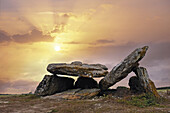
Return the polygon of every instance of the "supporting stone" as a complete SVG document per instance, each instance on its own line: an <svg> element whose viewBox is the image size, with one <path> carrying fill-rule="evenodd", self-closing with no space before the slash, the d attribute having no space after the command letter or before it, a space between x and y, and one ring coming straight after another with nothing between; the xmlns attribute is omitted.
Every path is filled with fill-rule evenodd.
<svg viewBox="0 0 170 113"><path fill-rule="evenodd" d="M143 46L145 47L139 48L135 50L121 62L112 69L110 73L107 74L99 83L100 89L102 90L106 90L111 86L123 79L131 72L132 72L133 68L137 67L138 66L138 62L144 57L147 50L148 50L148 46Z"/></svg>
<svg viewBox="0 0 170 113"><path fill-rule="evenodd" d="M139 81L141 85L142 86L146 93L152 93L155 97L160 98L160 96L157 91L153 81L151 80L150 79L147 71L146 68L142 67L138 67L134 69L135 74L136 74L139 79Z"/></svg>
<svg viewBox="0 0 170 113"><path fill-rule="evenodd" d="M87 89L98 88L98 84L97 81L96 81L92 78L83 77L79 77L75 83L75 88Z"/></svg>
<svg viewBox="0 0 170 113"><path fill-rule="evenodd" d="M38 95L43 96L55 94L55 93L64 91L70 89L74 88L73 87L74 81L74 79L65 77L59 77L55 75L45 75L45 76L38 86L35 91L35 94Z"/></svg>
<svg viewBox="0 0 170 113"><path fill-rule="evenodd" d="M140 82L138 77L136 76L132 76L129 80L129 84L131 93L138 94L145 93L145 91Z"/></svg>

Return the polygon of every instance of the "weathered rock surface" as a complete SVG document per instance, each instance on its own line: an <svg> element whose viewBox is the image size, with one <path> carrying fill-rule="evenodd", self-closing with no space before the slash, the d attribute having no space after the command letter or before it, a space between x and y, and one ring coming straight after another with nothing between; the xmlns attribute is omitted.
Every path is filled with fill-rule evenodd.
<svg viewBox="0 0 170 113"><path fill-rule="evenodd" d="M120 63L113 68L110 73L108 73L99 83L99 87L100 85L101 90L105 90L109 88L111 86L118 82L124 78L131 72L132 72L133 68L137 67L139 65L138 62L144 57L147 50L148 50L148 46L145 46L141 48L138 48L135 50Z"/></svg>
<svg viewBox="0 0 170 113"><path fill-rule="evenodd" d="M130 89L126 87L120 86L118 86L117 89L112 89L104 90L99 93L99 96L107 96L107 95L115 97L126 97L130 95L131 95Z"/></svg>
<svg viewBox="0 0 170 113"><path fill-rule="evenodd" d="M69 100L84 99L89 99L99 94L100 90L101 89L73 89L59 93L54 94L54 95L44 97L42 98L55 99L64 99Z"/></svg>
<svg viewBox="0 0 170 113"><path fill-rule="evenodd" d="M93 78L83 77L79 77L75 83L75 88L79 88L86 89L98 88L98 84L97 81L96 82Z"/></svg>
<svg viewBox="0 0 170 113"><path fill-rule="evenodd" d="M130 95L130 89L126 87L118 86L116 90L116 94L115 92L114 96L119 97L125 97L129 95Z"/></svg>
<svg viewBox="0 0 170 113"><path fill-rule="evenodd" d="M138 78L141 85L146 93L152 93L155 97L159 98L160 96L158 93L154 84L150 79L147 71L146 68L142 67L138 67L134 69L134 71Z"/></svg>
<svg viewBox="0 0 170 113"><path fill-rule="evenodd" d="M35 92L36 95L44 96L49 95L55 94L55 93L67 90L73 88L74 80L75 79L64 77L59 77L55 75L45 75L45 76L36 89Z"/></svg>
<svg viewBox="0 0 170 113"><path fill-rule="evenodd" d="M138 77L134 76L132 76L129 80L130 91L135 94L138 94L146 92L145 91L140 82Z"/></svg>
<svg viewBox="0 0 170 113"><path fill-rule="evenodd" d="M47 70L48 71L51 73L56 74L66 75L75 76L91 77L102 77L106 75L108 73L107 68L107 67L101 64L84 64L78 61L74 62L73 62L70 64L61 63L51 64L48 65Z"/></svg>
<svg viewBox="0 0 170 113"><path fill-rule="evenodd" d="M82 66L83 65L82 62L78 61L75 61L70 64L72 65L77 65Z"/></svg>

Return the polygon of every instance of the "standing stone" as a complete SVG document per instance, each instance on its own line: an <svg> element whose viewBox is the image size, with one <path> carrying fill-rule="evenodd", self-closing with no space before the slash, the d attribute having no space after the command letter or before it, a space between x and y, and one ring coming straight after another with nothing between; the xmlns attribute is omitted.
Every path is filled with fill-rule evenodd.
<svg viewBox="0 0 170 113"><path fill-rule="evenodd" d="M93 78L83 77L79 77L75 83L75 88L87 89L98 88L98 85L97 80L96 82Z"/></svg>
<svg viewBox="0 0 170 113"><path fill-rule="evenodd" d="M150 79L147 71L146 68L142 67L138 67L134 69L134 71L138 78L141 85L147 94L148 93L152 93L155 97L160 98L160 96L157 91L153 81L151 80Z"/></svg>
<svg viewBox="0 0 170 113"><path fill-rule="evenodd" d="M36 89L35 94L38 95L43 96L50 95L60 92L73 88L74 80L75 79L64 77L59 77L55 75L45 75L45 76Z"/></svg>
<svg viewBox="0 0 170 113"><path fill-rule="evenodd" d="M53 74L67 75L74 76L90 77L102 77L106 76L107 72L108 74L107 67L101 64L84 64L78 61L74 61L76 62L72 62L71 64L61 63L49 64L47 68L47 72L48 71Z"/></svg>
<svg viewBox="0 0 170 113"><path fill-rule="evenodd" d="M141 48L138 48L135 50L120 63L113 68L110 73L108 73L99 83L99 87L100 85L101 90L106 90L111 86L123 79L131 72L132 72L133 68L137 67L139 65L138 62L144 57L147 50L148 50L148 46L145 46Z"/></svg>
<svg viewBox="0 0 170 113"><path fill-rule="evenodd" d="M138 77L134 76L132 76L129 80L130 91L133 93L138 94L146 92L145 91L140 82Z"/></svg>

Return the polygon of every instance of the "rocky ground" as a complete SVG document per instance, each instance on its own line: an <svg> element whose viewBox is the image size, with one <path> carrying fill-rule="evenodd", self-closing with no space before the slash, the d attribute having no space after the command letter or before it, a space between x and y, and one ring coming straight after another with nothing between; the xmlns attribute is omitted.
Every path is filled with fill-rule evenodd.
<svg viewBox="0 0 170 113"><path fill-rule="evenodd" d="M56 112L63 113L71 113L69 112L78 113L94 113L92 112L99 113L132 113L137 112L150 113L155 112L153 113L163 112L161 113L166 113L170 112L170 99L166 93L166 91L162 92L159 91L160 95L166 97L166 99L164 99L158 104L146 107L145 105L141 105L145 103L138 103L136 107L134 103L134 105L129 103L128 99L127 98L129 97L121 98L117 98L112 96L96 97L91 99L79 100L61 100L45 98L36 97L35 95L14 95L0 96L0 113L52 113Z"/></svg>

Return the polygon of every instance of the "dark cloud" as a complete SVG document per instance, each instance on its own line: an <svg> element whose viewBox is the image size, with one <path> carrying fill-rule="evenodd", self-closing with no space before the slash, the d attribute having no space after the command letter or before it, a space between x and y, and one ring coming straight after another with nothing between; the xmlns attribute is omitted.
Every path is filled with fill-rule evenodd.
<svg viewBox="0 0 170 113"><path fill-rule="evenodd" d="M0 79L0 92L1 94L6 93L11 93L13 92L10 92L8 91L12 89L14 92L13 93L16 93L16 92L19 93L26 93L27 91L27 93L31 91L34 91L38 83L38 82L26 80L20 80L12 81ZM20 92L21 91L23 92Z"/></svg>
<svg viewBox="0 0 170 113"><path fill-rule="evenodd" d="M21 35L22 34L13 35L12 37L13 41L20 43L35 42L50 42L54 40L54 38L49 35L43 35L42 31L36 30L38 29L34 29L30 32L32 33L28 33Z"/></svg>
<svg viewBox="0 0 170 113"><path fill-rule="evenodd" d="M102 39L100 40L96 40L95 42L89 43L85 43L76 41L64 42L64 44L87 44L91 45L104 44L111 44L115 42L114 40L110 40Z"/></svg>
<svg viewBox="0 0 170 113"><path fill-rule="evenodd" d="M102 40L97 40L96 43L105 43L103 44L110 43L114 43L116 41L112 40L100 39Z"/></svg>
<svg viewBox="0 0 170 113"><path fill-rule="evenodd" d="M64 44L87 44L91 45L104 44L111 44L115 42L114 40L108 40L102 39L100 40L96 40L95 42L89 43L80 42L76 41L64 42Z"/></svg>
<svg viewBox="0 0 170 113"><path fill-rule="evenodd" d="M0 31L0 43L4 42L8 42L13 41L19 43L23 43L38 42L51 42L55 39L49 35L45 35L42 33L43 32L36 29L33 29L30 33L22 34L18 34L11 36L9 35L5 32L1 30Z"/></svg>
<svg viewBox="0 0 170 113"><path fill-rule="evenodd" d="M73 41L69 42L64 42L64 44L86 44L84 43Z"/></svg>
<svg viewBox="0 0 170 113"><path fill-rule="evenodd" d="M9 87L10 87L9 81L5 80L2 80L1 78L0 83L0 93L6 92L5 91L5 89Z"/></svg>
<svg viewBox="0 0 170 113"><path fill-rule="evenodd" d="M9 35L4 31L0 30L0 43L3 42L10 41L11 39Z"/></svg>

